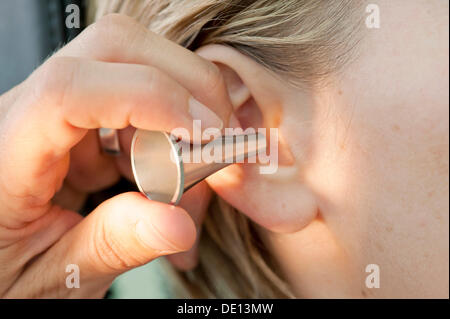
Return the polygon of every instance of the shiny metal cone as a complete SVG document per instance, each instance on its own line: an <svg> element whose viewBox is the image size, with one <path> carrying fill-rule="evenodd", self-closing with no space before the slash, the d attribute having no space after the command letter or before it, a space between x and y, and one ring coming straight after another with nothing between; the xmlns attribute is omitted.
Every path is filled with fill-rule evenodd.
<svg viewBox="0 0 450 319"><path fill-rule="evenodd" d="M266 140L264 135L259 133L233 136L223 136L206 144L194 145L181 141L167 133L158 131L149 131L137 129L133 138L131 149L131 160L134 177L139 190L150 199L166 203L177 204L183 193L196 184L219 170L234 163L240 163L255 156L260 152L265 152L266 146Z"/></svg>

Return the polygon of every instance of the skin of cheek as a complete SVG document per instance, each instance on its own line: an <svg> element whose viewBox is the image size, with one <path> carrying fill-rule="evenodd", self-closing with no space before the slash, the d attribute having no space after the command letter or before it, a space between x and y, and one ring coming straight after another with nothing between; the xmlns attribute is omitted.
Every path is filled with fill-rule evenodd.
<svg viewBox="0 0 450 319"><path fill-rule="evenodd" d="M448 174L448 143L445 136L448 125L442 118L448 118L445 113L449 109L437 104L434 119L427 119L428 112L420 111L420 105L414 105L413 101L424 101L417 96L411 96L411 101L405 102L408 107L399 109L394 106L396 98L391 101L381 100L375 96L359 96L357 106L354 102L359 91L355 82L347 81L344 93L339 89L320 93L316 104L316 125L311 138L314 142L300 166L305 173L303 183L307 184L317 198L320 216L303 230L289 234L277 234L261 228L259 232L299 297L329 298L336 297L405 297L442 296L445 291L445 275L448 271L448 217L448 205L446 181ZM366 266L373 263L380 266L382 282L381 289L365 289ZM298 133L298 127L292 124L285 127L288 144ZM403 121L412 110L419 117L414 121Z"/></svg>
<svg viewBox="0 0 450 319"><path fill-rule="evenodd" d="M448 32L442 32L442 25L449 22L433 5L421 11L413 7L393 5L384 15L384 28L367 39L368 46L359 61L348 70L337 82L340 86L319 98L317 104L324 113L316 118L329 125L318 125L321 138L314 138L316 152L322 155L308 168L309 180L319 197L319 205L325 221L329 228L348 253L359 263L354 278L364 277L365 266L373 263L380 266L381 289L361 289L361 296L386 297L448 297L448 117ZM405 28L399 28L401 24L412 20L412 16L420 22ZM381 65L384 71L378 72Z"/></svg>
<svg viewBox="0 0 450 319"><path fill-rule="evenodd" d="M274 233L262 228L257 229L262 239L281 269L283 277L290 285L296 297L301 298L358 298L360 289L359 280L354 280L356 271L353 267L355 263L353 256L346 253L338 239L331 233L329 227L321 217L314 220L306 227L300 231L292 233Z"/></svg>
<svg viewBox="0 0 450 319"><path fill-rule="evenodd" d="M297 295L304 297L407 297L448 296L448 119L448 34L442 33L442 26L449 23L439 2L401 2L379 1L383 15L383 27L368 35L360 57L344 74L330 82L340 84L315 93L312 100L296 95L297 101L288 101L284 105L280 131L296 162L296 171L274 176L261 176L254 172L256 168L244 165L233 165L210 177L207 181L218 194L260 225L259 231ZM380 266L381 289L367 289L365 285L367 264L376 264Z"/></svg>
<svg viewBox="0 0 450 319"><path fill-rule="evenodd" d="M340 84L315 93L314 110L311 122L310 144L298 141L301 134L297 120L282 122L283 135L294 156L300 163L301 179L294 179L313 194L320 214L303 230L290 233L276 233L267 227L260 227L260 233L297 295L307 297L448 297L448 108L448 32L441 32L448 20L438 2L422 2L427 5L418 10L417 3L398 3L379 1L383 11L383 28L368 35L360 57L344 74L332 82ZM240 188L239 196L247 199L243 203L261 203L273 209L273 202L259 192L256 176L249 188ZM368 289L365 284L366 268L370 263L380 266L380 289ZM283 194L295 194L301 190L290 181ZM224 186L221 193L233 204L237 197ZM241 206L244 212L254 211L252 215L257 216L259 205ZM299 117L298 110L285 110L286 118ZM235 170L227 178L237 178L245 176ZM273 182L272 193L279 187ZM298 202L298 197L291 205Z"/></svg>

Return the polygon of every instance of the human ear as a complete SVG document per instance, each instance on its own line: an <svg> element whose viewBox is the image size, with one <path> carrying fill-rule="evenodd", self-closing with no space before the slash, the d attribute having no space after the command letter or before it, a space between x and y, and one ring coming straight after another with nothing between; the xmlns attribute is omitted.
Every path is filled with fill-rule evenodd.
<svg viewBox="0 0 450 319"><path fill-rule="evenodd" d="M313 220L317 214L315 197L308 187L303 183L299 169L303 155L298 149L303 147L297 142L303 142L304 137L296 141L291 138L296 134L301 134L301 129L293 134L286 124L294 108L293 101L302 98L297 91L284 80L255 61L233 48L221 45L208 45L196 50L199 55L215 63L221 71L234 108L236 117L243 128L265 128L268 135L270 128L278 130L278 170L272 174L261 174L260 166L253 164L239 164L230 166L207 179L208 183L216 193L261 226L276 232L292 232L303 228ZM269 152L276 151L272 142L268 140ZM294 111L298 117L302 118L302 111ZM290 143L286 135L291 135Z"/></svg>

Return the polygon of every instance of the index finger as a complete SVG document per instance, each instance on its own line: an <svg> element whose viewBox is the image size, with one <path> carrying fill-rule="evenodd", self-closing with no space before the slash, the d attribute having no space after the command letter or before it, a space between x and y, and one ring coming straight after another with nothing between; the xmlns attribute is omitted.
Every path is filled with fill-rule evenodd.
<svg viewBox="0 0 450 319"><path fill-rule="evenodd" d="M109 62L114 62L149 65L157 68L171 77L184 87L199 101L204 104L220 117L225 127L227 126L233 109L222 74L216 65L185 48L165 38L150 31L130 17L117 14L113 14L105 17L89 27L70 43L56 53L56 56L64 56L81 57Z"/></svg>

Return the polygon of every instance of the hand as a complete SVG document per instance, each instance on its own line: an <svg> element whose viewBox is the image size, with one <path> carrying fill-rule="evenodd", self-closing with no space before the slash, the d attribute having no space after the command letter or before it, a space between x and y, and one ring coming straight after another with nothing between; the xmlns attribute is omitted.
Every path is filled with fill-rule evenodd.
<svg viewBox="0 0 450 319"><path fill-rule="evenodd" d="M115 277L125 271L148 262L160 256L188 250L195 243L196 229L192 219L184 209L148 200L139 193L124 193L104 202L84 219L68 207L78 207L87 193L104 188L115 183L125 166L101 154L95 130L101 127L120 129L130 127L166 131L180 126L192 131L192 119L201 119L204 126L225 126L228 122L232 109L223 80L217 67L188 50L150 32L129 18L117 15L111 15L90 26L78 37L50 58L24 82L0 97L0 269L0 296L8 298L102 297ZM70 264L77 264L80 270L80 289L66 288L66 267Z"/></svg>

